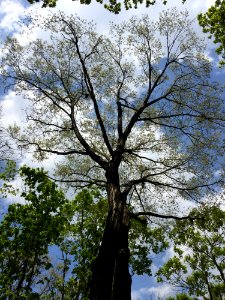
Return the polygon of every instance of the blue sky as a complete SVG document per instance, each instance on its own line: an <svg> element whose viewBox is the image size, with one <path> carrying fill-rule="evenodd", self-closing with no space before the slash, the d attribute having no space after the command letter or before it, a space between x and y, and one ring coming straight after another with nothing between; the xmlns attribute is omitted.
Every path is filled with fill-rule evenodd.
<svg viewBox="0 0 225 300"><path fill-rule="evenodd" d="M80 17L95 21L98 29L101 33L105 32L110 21L118 22L123 21L129 18L133 15L141 15L145 13L149 14L153 19L157 19L160 12L166 8L163 4L157 4L147 9L142 4L137 11L133 9L128 11L123 10L120 15L115 15L105 10L102 5L95 3L88 5L80 5L78 1L64 0L59 0L57 8L51 9L40 9L41 4L30 5L24 0L0 0L0 31L1 45L7 35L15 35L22 43L26 43L26 37L21 34L21 27L18 22L26 14L31 15L35 12L42 14L46 14L50 11L56 11L61 10L68 14L77 13ZM15 95L13 92L5 93L0 89L0 94L4 116L3 121L6 126L15 122L23 126L25 122L25 115L23 110L27 105L25 100L20 96ZM168 296L172 289L166 285L160 286L156 286L152 279L145 277L133 277L133 300L142 300L158 297ZM169 0L168 7L175 6L181 9L188 9L192 17L196 17L198 13L206 11L208 7L215 2L211 0L189 0L183 5L181 0ZM218 58L214 51L215 47L211 40L207 40L207 49L206 53L213 62L214 68L211 79L225 82L225 71L218 68ZM28 154L21 159L21 164L25 163L34 166L38 166L37 162L33 160L31 154ZM53 170L56 157L51 156L45 164L49 170ZM43 33L38 28L33 34L32 38L42 37ZM158 262L163 260L171 254L168 251L166 255L162 255L158 258ZM195 29L199 34L203 36L199 27L196 22Z"/></svg>

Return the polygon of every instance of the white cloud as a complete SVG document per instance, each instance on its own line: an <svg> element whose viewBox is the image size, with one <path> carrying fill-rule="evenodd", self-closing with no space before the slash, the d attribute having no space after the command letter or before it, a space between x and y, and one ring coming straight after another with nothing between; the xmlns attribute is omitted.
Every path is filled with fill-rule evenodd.
<svg viewBox="0 0 225 300"><path fill-rule="evenodd" d="M134 290L136 291L132 291L132 300L143 300L142 294L141 294L140 290Z"/></svg>
<svg viewBox="0 0 225 300"><path fill-rule="evenodd" d="M213 5L215 4L215 0L207 0L203 1L205 5L206 8L208 8ZM202 1L201 0L201 2L202 2Z"/></svg>
<svg viewBox="0 0 225 300"><path fill-rule="evenodd" d="M209 0L205 0L207 1L192 1L191 6L192 9L196 10L200 10L205 9L205 10L209 7L214 4L215 1Z"/></svg>
<svg viewBox="0 0 225 300"><path fill-rule="evenodd" d="M24 13L25 8L24 8L20 2L11 0L4 0L6 1L1 1L0 6L0 12L3 16L0 22L0 29L5 29L3 30L11 31L17 29L18 29L18 22L20 18Z"/></svg>
<svg viewBox="0 0 225 300"><path fill-rule="evenodd" d="M25 115L25 110L27 107L28 103L22 96L18 95L13 91L9 91L2 99L1 103L2 107L2 111L3 115L2 120L3 126L7 128L10 125L14 125L12 124L16 123L20 126L24 126L26 113Z"/></svg>
<svg viewBox="0 0 225 300"><path fill-rule="evenodd" d="M141 288L138 290L132 291L132 300L137 300L154 299L162 298L174 295L175 291L175 289L169 285L167 284L161 284L163 285L158 285L156 288L155 286L148 288Z"/></svg>

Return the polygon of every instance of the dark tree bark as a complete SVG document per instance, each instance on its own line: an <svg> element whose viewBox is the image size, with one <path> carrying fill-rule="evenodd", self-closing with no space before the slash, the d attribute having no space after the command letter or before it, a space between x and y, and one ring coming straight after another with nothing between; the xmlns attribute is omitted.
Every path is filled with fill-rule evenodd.
<svg viewBox="0 0 225 300"><path fill-rule="evenodd" d="M111 182L107 184L107 189L109 205L109 211L101 245L97 259L93 263L91 288L90 293L90 300L131 300L131 277L129 271L129 247L128 243L129 223L129 212L126 203L126 198L120 191L117 173L116 171L112 171L110 175L106 175Z"/></svg>

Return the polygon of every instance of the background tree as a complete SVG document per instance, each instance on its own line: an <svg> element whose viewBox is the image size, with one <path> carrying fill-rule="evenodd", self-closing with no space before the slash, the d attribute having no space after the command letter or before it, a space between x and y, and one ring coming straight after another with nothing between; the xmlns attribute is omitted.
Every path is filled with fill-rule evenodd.
<svg viewBox="0 0 225 300"><path fill-rule="evenodd" d="M26 201L26 205L18 204L13 204L9 206L8 211L0 225L0 295L2 299L24 299L37 295L32 289L33 285L38 282L38 277L43 269L48 269L52 266L47 257L48 251L48 246L52 243L58 243L70 219L66 202L63 192L59 190L53 182L49 180L46 174L40 169L35 170L27 167L22 167L20 173L24 179L27 189L21 194Z"/></svg>
<svg viewBox="0 0 225 300"><path fill-rule="evenodd" d="M204 14L202 13L198 15L198 19L199 23L203 28L203 32L211 34L209 35L209 39L210 38L214 37L214 43L219 44L219 46L216 50L217 53L222 55L222 58L225 59L225 1L223 0L216 0L214 5L209 8L208 11ZM224 60L222 60L220 64L224 65Z"/></svg>
<svg viewBox="0 0 225 300"><path fill-rule="evenodd" d="M178 222L177 225L171 233L170 236L174 242L175 256L168 260L166 264L158 270L159 281L167 280L171 284L183 289L189 296L193 296L195 297L190 299L199 299L199 297L203 297L205 299L224 299L225 293L225 216L225 212L216 206L206 206L198 213L204 217L201 219L197 219L191 222L183 221ZM192 211L196 214L196 210Z"/></svg>
<svg viewBox="0 0 225 300"><path fill-rule="evenodd" d="M113 24L110 31L110 38L97 34L94 30L94 24L73 16L67 17L60 13L42 21L38 20L38 27L41 23L44 29L50 33L50 41L36 40L22 47L16 39L9 38L5 45L5 54L1 59L2 77L13 85L16 91L28 98L31 104L29 108L27 118L29 125L22 133L17 126L11 127L11 133L17 140L20 146L35 146L36 157L43 158L49 153L54 153L65 157L65 161L58 165L56 175L62 181L76 188L95 185L105 189L108 200L108 213L101 245L96 259L92 267L91 299L130 299L131 279L128 268L130 253L128 243L131 218L138 219L142 216L154 218L183 218L176 214L176 206L187 197L200 200L202 194L214 184L220 181L219 172L215 173L215 169L221 163L222 143L221 133L224 125L224 105L219 85L210 82L210 63L204 55L204 45L193 30L187 12L180 13L173 9L161 14L158 22L153 22L146 16L140 19L133 17L127 23Z"/></svg>

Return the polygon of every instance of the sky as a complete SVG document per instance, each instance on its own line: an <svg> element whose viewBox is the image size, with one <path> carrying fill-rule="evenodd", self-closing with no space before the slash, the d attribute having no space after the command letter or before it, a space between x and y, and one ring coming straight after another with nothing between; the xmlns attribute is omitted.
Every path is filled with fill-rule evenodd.
<svg viewBox="0 0 225 300"><path fill-rule="evenodd" d="M98 3L93 3L90 5L81 5L78 1L64 0L59 0L56 8L50 9L42 9L40 4L29 5L26 0L0 0L0 40L1 38L0 48L7 35L15 35L21 43L26 43L26 37L21 32L22 28L18 21L27 14L32 16L35 12L43 15L47 14L51 11L55 12L60 10L68 14L76 14L81 17L90 20L94 20L97 25L97 30L102 33L106 32L110 20L116 23L126 20L134 15L148 14L153 19L157 19L161 10L174 6L181 10L188 9L192 17L196 19L197 13L204 12L216 1L208 0L188 0L183 5L181 0L168 0L168 4L166 7L158 0L159 3L146 9L144 5L140 5L137 10L133 9L127 11L123 10L119 15L114 15L106 10ZM7 126L16 122L22 126L26 123L25 116L26 101L20 96L11 91L6 93L0 89L0 98L3 108L3 125ZM133 279L133 283L132 300L138 300L155 299L159 296L162 297L167 296L173 292L168 285L156 286L154 282L146 276ZM222 80L225 71L217 68L219 58L214 54L215 45L209 40L207 40L207 48L206 53L213 62L214 68L213 78ZM31 165L35 167L39 165L33 158L31 154L28 154L20 159L20 163ZM49 170L53 169L57 157L51 156L45 164ZM39 37L43 37L43 32L38 28L33 34L32 39ZM172 254L169 250L166 255L163 254L157 259L163 261ZM195 26L196 32L203 36L201 30L196 21ZM157 267L153 265L153 269Z"/></svg>

